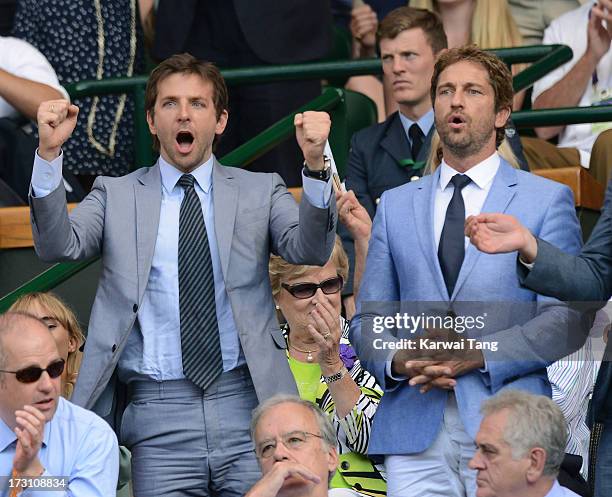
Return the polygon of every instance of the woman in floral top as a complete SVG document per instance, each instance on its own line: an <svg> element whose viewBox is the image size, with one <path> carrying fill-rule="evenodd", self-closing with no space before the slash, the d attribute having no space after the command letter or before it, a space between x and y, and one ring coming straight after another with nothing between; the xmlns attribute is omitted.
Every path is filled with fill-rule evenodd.
<svg viewBox="0 0 612 497"><path fill-rule="evenodd" d="M278 308L286 321L283 330L287 345L287 357L301 397L316 404L329 415L335 427L340 457L338 471L331 482L330 488L347 488L347 495L367 495L378 496L387 494L382 466L375 465L366 457L372 420L383 392L371 374L362 368L348 339L348 323L340 316L341 304L340 290L348 273L348 259L337 236L331 257L325 266L295 266L276 256L271 257L270 274L273 294Z"/></svg>

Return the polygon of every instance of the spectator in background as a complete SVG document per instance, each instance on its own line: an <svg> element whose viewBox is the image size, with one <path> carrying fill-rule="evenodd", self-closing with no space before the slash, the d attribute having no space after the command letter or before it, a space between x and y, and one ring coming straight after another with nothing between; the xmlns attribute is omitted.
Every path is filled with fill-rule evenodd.
<svg viewBox="0 0 612 497"><path fill-rule="evenodd" d="M551 23L544 33L543 44L566 44L574 51L572 60L540 79L533 87L532 102L533 109L604 105L612 103L612 0L589 1L582 6L563 15ZM602 123L587 123L536 128L537 138L523 137L522 142L531 169L582 165L589 170L593 177L605 185L612 176L612 122ZM546 141L554 137L558 139L557 146Z"/></svg>
<svg viewBox="0 0 612 497"><path fill-rule="evenodd" d="M44 322L28 314L10 312L0 316L0 435L0 475L22 478L46 477L57 494L94 497L109 497L115 494L118 471L118 452L117 440L109 425L92 412L75 405L60 396L61 384L60 378L64 367L64 362L59 353L54 339ZM61 487L57 481L53 483L54 478L65 477L68 487ZM2 484L6 486L0 490L8 492L8 478L3 478ZM24 496L31 493L25 490Z"/></svg>
<svg viewBox="0 0 612 497"><path fill-rule="evenodd" d="M13 34L32 44L45 55L57 73L60 83L64 85L84 80L105 79L115 77L127 77L142 73L144 69L144 58L141 27L136 0L74 0L67 2L60 0L18 0ZM77 99L74 103L80 107L81 117L72 139L66 145L66 170L78 175L87 191L97 175L120 176L134 168L134 102L132 96L123 94Z"/></svg>
<svg viewBox="0 0 612 497"><path fill-rule="evenodd" d="M572 354L553 363L547 369L548 376L552 389L552 399L558 405L566 420L568 433L566 449L566 456L560 470L558 479L562 485L582 495L590 494L586 480L587 475L590 435L590 431L587 425L587 412L594 384L596 364L591 345L591 338L588 338L584 346Z"/></svg>
<svg viewBox="0 0 612 497"><path fill-rule="evenodd" d="M462 0L451 2L432 0L410 0L410 6L424 8L437 12L441 17L447 36L449 49L472 43L483 49L511 47L517 47L523 45L523 39L513 18L506 0ZM520 92L514 96L513 111L521 108L524 97L524 92ZM521 66L514 66L513 75L521 70Z"/></svg>
<svg viewBox="0 0 612 497"><path fill-rule="evenodd" d="M382 394L381 390L373 376L362 367L348 339L349 323L340 316L341 303L340 292L348 273L348 259L337 236L330 260L322 267L290 264L278 256L271 257L269 270L273 296L279 310L286 322L282 329L286 345L288 362L297 384L300 397L317 405L329 416L334 426L338 447L339 468L330 483L330 488L352 488L355 492L380 495L386 492L382 465L375 465L366 457L372 421Z"/></svg>
<svg viewBox="0 0 612 497"><path fill-rule="evenodd" d="M538 45L542 43L544 31L552 21L566 12L579 7L582 2L578 0L508 0L512 15L521 34L525 45Z"/></svg>
<svg viewBox="0 0 612 497"><path fill-rule="evenodd" d="M328 482L334 474L338 463L334 430L324 413L315 405L296 396L277 395L260 404L253 412L251 424L251 436L263 476L250 490L245 497L287 497L291 496L310 497L330 497L337 495L335 490L328 491Z"/></svg>
<svg viewBox="0 0 612 497"><path fill-rule="evenodd" d="M16 38L0 36L0 182L6 185L5 194L0 193L0 205L15 205L27 203L27 195L31 173L31 154L36 146L36 139L28 123L36 120L36 113L41 102L51 99L69 98L67 94L59 83L55 72L45 57L35 48L27 42Z"/></svg>
<svg viewBox="0 0 612 497"><path fill-rule="evenodd" d="M462 0L455 2L439 2L435 0L412 0L408 3L414 8L423 8L439 14L445 29L449 47L451 48L473 43L484 49L493 48L522 46L523 40L511 14L506 0ZM377 27L377 19L376 14L368 4L353 8L351 27L354 39L358 46L357 51L365 56L375 56L375 35ZM384 82L385 108L388 115L397 109L397 102L394 100L389 81L385 77ZM521 106L524 96L522 92L515 96L513 108L518 110ZM516 67L514 72L518 72L521 67Z"/></svg>
<svg viewBox="0 0 612 497"><path fill-rule="evenodd" d="M232 68L278 64L291 64L321 59L330 49L332 20L329 0L261 0L248 2L223 0L200 1L190 0L160 0L156 14L156 30L153 54L157 59L164 59L176 53L187 52L200 59L210 61L222 68ZM320 80L290 81L230 87L230 102L228 126L216 150L217 157L222 157L279 120L321 94ZM301 186L301 155L294 141L288 140L250 164L248 168L253 171L278 172L289 187Z"/></svg>
<svg viewBox="0 0 612 497"><path fill-rule="evenodd" d="M65 367L61 377L62 383L62 396L67 399L71 397L78 375L82 358L82 353L80 349L84 343L85 338L77 319L73 312L59 297L52 293L33 292L20 296L11 307L9 311L16 311L28 313L46 323L56 342L60 355L65 362Z"/></svg>
<svg viewBox="0 0 612 497"><path fill-rule="evenodd" d="M39 319L46 324L56 342L60 357L65 361L65 366L61 376L61 394L65 399L70 400L78 376L82 358L81 348L86 340L74 312L58 296L50 292L35 292L21 295L8 311L27 313ZM130 453L125 447L120 446L119 467L118 497L129 497L129 482L131 473L130 462Z"/></svg>
<svg viewBox="0 0 612 497"><path fill-rule="evenodd" d="M514 390L507 390L485 401L481 409L484 416L476 437L477 451L470 463L470 468L477 470L478 497L579 497L573 492L560 486L556 479L563 459L567 436L566 424L562 413L557 405L547 397Z"/></svg>

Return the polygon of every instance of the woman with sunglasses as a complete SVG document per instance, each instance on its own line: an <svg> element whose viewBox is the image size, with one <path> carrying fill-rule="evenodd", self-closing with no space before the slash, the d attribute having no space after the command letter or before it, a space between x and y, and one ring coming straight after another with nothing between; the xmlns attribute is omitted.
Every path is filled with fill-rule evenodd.
<svg viewBox="0 0 612 497"><path fill-rule="evenodd" d="M44 321L55 339L60 355L65 360L65 366L62 375L62 396L67 399L71 397L81 364L82 354L79 349L84 342L84 335L72 310L60 299L52 293L35 292L20 296L9 310L26 312L35 316Z"/></svg>
<svg viewBox="0 0 612 497"><path fill-rule="evenodd" d="M278 309L286 322L282 327L287 347L287 357L301 398L315 403L330 416L336 430L339 453L338 470L329 487L346 491L335 490L334 496L347 495L386 495L383 467L376 466L366 457L372 420L383 392L371 374L362 368L348 339L348 324L341 316L341 290L348 273L348 259L337 236L330 259L325 266L295 266L276 256L271 257L269 270L273 295ZM355 478L354 473L361 474Z"/></svg>

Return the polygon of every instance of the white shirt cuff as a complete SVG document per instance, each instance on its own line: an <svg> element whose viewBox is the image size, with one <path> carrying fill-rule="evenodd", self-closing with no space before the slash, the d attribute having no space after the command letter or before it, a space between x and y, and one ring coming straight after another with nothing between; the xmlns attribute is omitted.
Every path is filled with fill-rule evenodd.
<svg viewBox="0 0 612 497"><path fill-rule="evenodd" d="M534 266L534 263L528 263L524 261L520 255L519 255L518 259L520 263L530 271L533 270Z"/></svg>
<svg viewBox="0 0 612 497"><path fill-rule="evenodd" d="M321 209L327 209L330 204L332 189L332 183L331 178L326 182L305 176L302 171L303 193L309 202L314 206Z"/></svg>
<svg viewBox="0 0 612 497"><path fill-rule="evenodd" d="M402 375L394 375L392 371L392 361L396 351L391 351L388 357L387 356L386 367L386 375L387 377L396 381L403 381L407 379L407 377Z"/></svg>
<svg viewBox="0 0 612 497"><path fill-rule="evenodd" d="M31 184L33 196L38 197L44 197L48 195L57 188L62 180L63 151L61 151L59 156L50 162L43 159L38 155L38 148L35 154L33 167Z"/></svg>

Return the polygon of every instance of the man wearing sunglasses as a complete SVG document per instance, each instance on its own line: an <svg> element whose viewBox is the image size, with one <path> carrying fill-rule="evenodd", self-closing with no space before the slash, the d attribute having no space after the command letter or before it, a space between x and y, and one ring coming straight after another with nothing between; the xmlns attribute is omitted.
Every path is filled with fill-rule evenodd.
<svg viewBox="0 0 612 497"><path fill-rule="evenodd" d="M23 491L27 496L50 495L47 490L55 490L52 495L67 495L95 497L108 497L115 494L118 474L118 446L116 437L108 425L98 416L71 403L60 396L64 361L59 354L55 340L44 322L28 314L10 312L0 316L0 495L13 497Z"/></svg>
<svg viewBox="0 0 612 497"><path fill-rule="evenodd" d="M327 497L335 491L328 492L328 483L335 472L338 462L335 432L326 415L313 403L303 400L296 396L277 395L264 402L254 410L251 425L251 434L255 447L255 452L262 470L263 476L244 497L286 497L290 496L311 497Z"/></svg>

